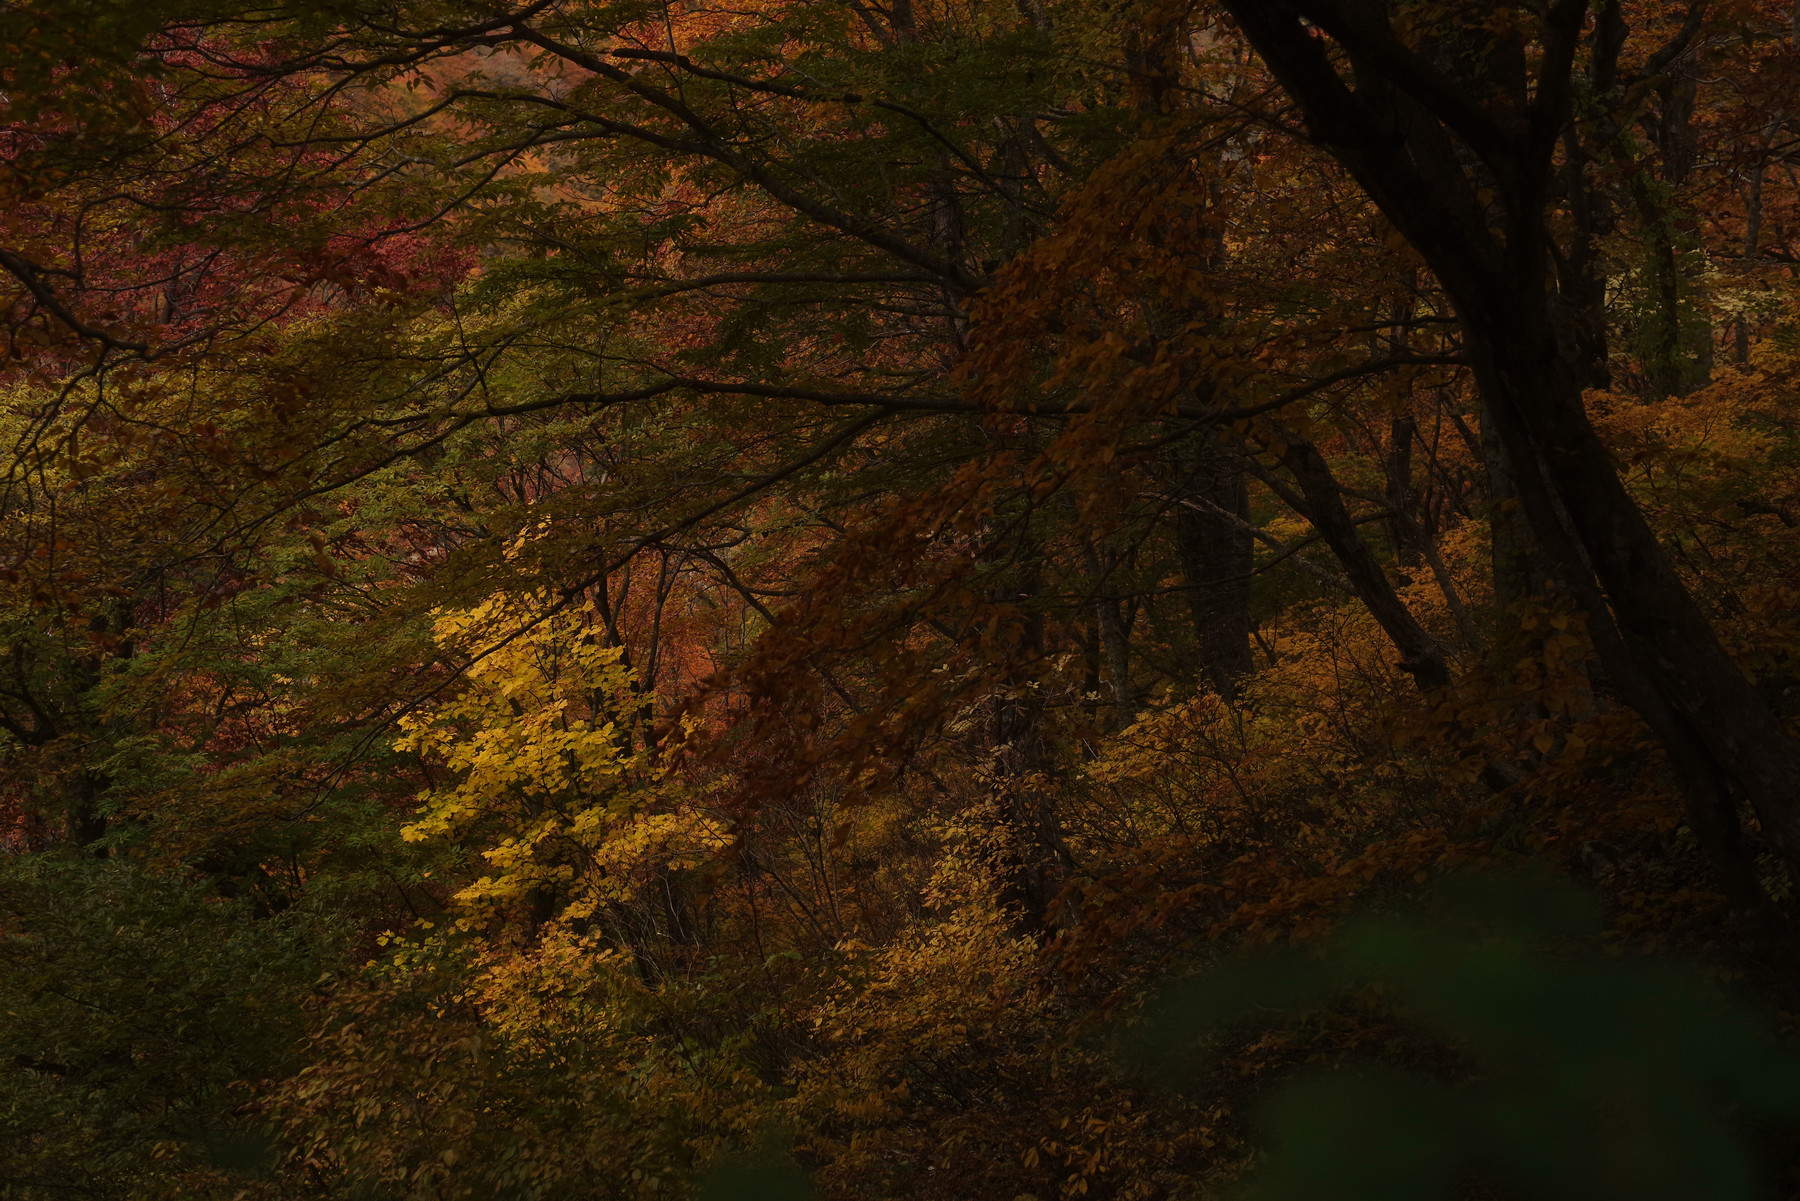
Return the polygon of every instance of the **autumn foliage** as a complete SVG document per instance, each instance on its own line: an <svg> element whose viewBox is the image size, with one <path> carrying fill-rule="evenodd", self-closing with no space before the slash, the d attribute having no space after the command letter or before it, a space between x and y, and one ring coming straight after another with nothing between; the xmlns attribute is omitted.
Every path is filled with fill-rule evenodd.
<svg viewBox="0 0 1800 1201"><path fill-rule="evenodd" d="M1770 0L887 0L13 0L0 27L0 1198L989 1198L1790 1196L1799 1186L1800 1071L1788 1057L1800 897L1800 8Z"/></svg>

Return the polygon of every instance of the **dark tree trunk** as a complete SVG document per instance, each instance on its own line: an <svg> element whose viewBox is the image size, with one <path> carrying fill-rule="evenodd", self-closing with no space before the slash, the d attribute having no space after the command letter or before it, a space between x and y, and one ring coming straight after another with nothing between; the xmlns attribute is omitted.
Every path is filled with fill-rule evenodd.
<svg viewBox="0 0 1800 1201"><path fill-rule="evenodd" d="M1395 516L1388 522L1389 536L1396 563L1404 567L1416 566L1420 549L1411 529L1416 522L1416 498L1413 487L1412 447L1417 433L1416 420L1409 415L1393 419L1390 424L1390 440L1385 466L1387 481L1386 501Z"/></svg>
<svg viewBox="0 0 1800 1201"><path fill-rule="evenodd" d="M1052 793L1034 780L1048 765L1043 727L1044 697L1021 672L993 697L986 749L993 759L994 800L1006 836L996 865L1001 903L1012 913L1018 932L1035 938L1044 934L1048 909L1073 863L1062 839ZM1029 659L1039 659L1046 651L1044 621L1034 604L1042 585L1039 562L1031 547L1020 550L1011 586L1000 589L990 600L1022 602L1024 613L1020 651Z"/></svg>
<svg viewBox="0 0 1800 1201"><path fill-rule="evenodd" d="M1527 514L1521 506L1515 471L1491 418L1482 422L1481 442L1488 497L1488 513L1491 535L1491 565L1496 603L1503 612L1512 612L1521 601L1543 598L1551 584L1550 572Z"/></svg>
<svg viewBox="0 0 1800 1201"><path fill-rule="evenodd" d="M1137 698L1131 674L1130 634L1115 592L1121 583L1117 570L1120 557L1114 552L1097 551L1090 545L1087 549L1088 566L1097 595L1094 603L1095 625L1114 699L1113 728L1121 728L1134 720L1137 712Z"/></svg>
<svg viewBox="0 0 1800 1201"><path fill-rule="evenodd" d="M1559 251L1548 226L1553 153L1572 120L1573 68L1586 20L1586 5L1564 1L1550 7L1541 24L1538 82L1527 103L1494 104L1401 43L1375 0L1226 0L1238 23L1302 111L1314 138L1344 164L1430 266L1455 305L1485 408L1521 484L1521 503L1559 578L1593 597L1592 625L1618 629L1607 670L1668 746L1698 832L1730 839L1729 794L1734 789L1750 801L1766 834L1791 862L1800 863L1800 746L1727 653L1618 475L1583 406L1581 352L1556 319L1549 262ZM1349 54L1354 90L1331 61L1332 41ZM1722 874L1734 871L1731 848L1713 849ZM1487 188L1499 195L1498 218L1479 199Z"/></svg>
<svg viewBox="0 0 1800 1201"><path fill-rule="evenodd" d="M1763 215L1763 188L1767 167L1766 161L1759 161L1752 169L1746 190L1746 227L1744 241L1743 257L1746 271L1758 255ZM1735 361L1741 366L1748 366L1750 345L1748 320L1741 312L1735 322L1734 341ZM1800 5L1795 11L1800 12Z"/></svg>
<svg viewBox="0 0 1800 1201"><path fill-rule="evenodd" d="M1420 689L1428 692L1450 684L1449 668L1442 644L1421 626L1399 596L1374 553L1361 536L1343 500L1342 490L1315 446L1290 434L1281 459L1301 488L1301 496L1288 502L1310 521L1339 560L1358 597L1401 654L1400 666L1413 676Z"/></svg>
<svg viewBox="0 0 1800 1201"><path fill-rule="evenodd" d="M1199 661L1206 679L1227 700L1236 697L1239 681L1253 670L1249 608L1254 539L1247 522L1249 515L1245 471L1241 451L1209 446L1196 458L1183 499L1192 502L1177 506L1174 521L1175 543L1193 619Z"/></svg>

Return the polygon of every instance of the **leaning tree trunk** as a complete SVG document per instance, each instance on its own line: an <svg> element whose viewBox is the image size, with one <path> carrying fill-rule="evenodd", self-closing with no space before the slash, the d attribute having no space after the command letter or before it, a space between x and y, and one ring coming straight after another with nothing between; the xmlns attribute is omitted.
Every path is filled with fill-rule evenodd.
<svg viewBox="0 0 1800 1201"><path fill-rule="evenodd" d="M1608 674L1639 683L1620 690L1667 743L1696 823L1728 836L1730 823L1720 814L1734 788L1749 800L1771 842L1793 863L1800 863L1800 745L1729 656L1620 478L1582 405L1583 350L1552 316L1572 291L1552 281L1551 186L1556 146L1572 131L1575 60L1587 19L1586 5L1566 0L1549 7L1538 30L1537 85L1503 97L1473 89L1411 48L1395 33L1380 0L1226 0L1226 7L1303 113L1312 137L1342 163L1432 269L1456 308L1484 406L1518 475L1542 478L1542 496L1520 498L1559 578L1598 585L1592 622L1618 630ZM1606 78L1620 46L1595 44L1589 78Z"/></svg>

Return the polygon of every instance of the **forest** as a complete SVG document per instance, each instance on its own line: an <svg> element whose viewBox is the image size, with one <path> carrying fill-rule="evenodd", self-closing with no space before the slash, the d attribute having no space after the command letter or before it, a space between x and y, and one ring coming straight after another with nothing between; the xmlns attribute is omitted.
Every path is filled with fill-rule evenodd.
<svg viewBox="0 0 1800 1201"><path fill-rule="evenodd" d="M1771 0L0 0L0 1201L647 1201L1201 1201L1751 1201L1800 1195L1800 3Z"/></svg>

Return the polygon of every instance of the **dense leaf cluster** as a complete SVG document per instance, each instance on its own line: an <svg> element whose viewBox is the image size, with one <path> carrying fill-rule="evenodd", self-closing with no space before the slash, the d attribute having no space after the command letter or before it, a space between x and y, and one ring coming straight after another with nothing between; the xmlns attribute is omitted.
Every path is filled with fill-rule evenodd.
<svg viewBox="0 0 1800 1201"><path fill-rule="evenodd" d="M0 20L0 1198L501 1198L783 1195L933 1198L1774 1195L1793 1188L1794 1069L1755 1008L1792 1009L1794 872L1800 871L1800 295L1795 288L1800 9L1772 0L886 0L8 0ZM1443 901L1436 879L1529 858L1550 874L1479 903ZM1228 967L1233 954L1291 943L1286 967ZM1174 1079L1120 1054L1135 1037ZM1569 876L1599 900L1578 922Z"/></svg>

